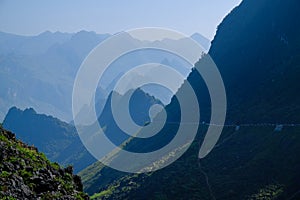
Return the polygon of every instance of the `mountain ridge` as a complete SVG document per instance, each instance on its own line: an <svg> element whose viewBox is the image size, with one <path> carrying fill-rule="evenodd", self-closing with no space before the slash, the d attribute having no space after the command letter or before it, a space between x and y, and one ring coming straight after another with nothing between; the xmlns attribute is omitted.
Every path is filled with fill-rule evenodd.
<svg viewBox="0 0 300 200"><path fill-rule="evenodd" d="M35 36L29 36L11 35L7 33L0 33L0 65L2 69L0 72L0 78L4 81L0 86L0 120L4 119L8 109L14 106L24 109L28 107L32 107L40 113L45 113L59 118L65 121L72 121L72 94L73 84L78 70L84 59L92 49L111 35L109 34L98 34L94 32L81 31L76 33L57 33L45 32ZM123 74L127 70L126 66L132 66L139 61L138 63L147 62L142 53L138 56L133 56L126 59L119 63L116 70L118 74L108 74L108 81L104 82L105 87L99 86L105 90L105 100L112 89L111 81ZM177 61L173 62L174 57L169 55L172 65L179 69L183 64ZM163 59L159 60L158 56L152 54L153 60L155 57L155 62L160 63Z"/></svg>
<svg viewBox="0 0 300 200"><path fill-rule="evenodd" d="M94 195L99 199L142 199L146 197L152 199L277 199L299 199L299 187L298 189L300 161L296 153L300 151L299 138L299 127L292 127L283 126L282 131L274 131L275 127L258 127L254 124L270 122L279 123L299 123L299 85L297 80L300 74L299 43L299 21L290 22L300 18L297 9L300 3L296 0L284 1L278 0L274 1L268 0L257 2L245 0L228 15L219 26L211 47L209 53L219 68L227 90L228 102L227 124L253 124L255 126L238 127L224 127L221 137L215 147L205 159L198 160L197 155L207 129L207 125L201 125L196 139L187 152L179 159L168 167L155 172L144 174L117 174L115 170L110 170L110 176L106 174L109 169L105 168L100 169L93 165L88 170L102 175L97 180L88 178L84 169L81 173L86 186L85 190L91 194L98 189L99 193ZM199 98L210 97L202 92L205 86L201 80L201 75L194 69L188 78ZM110 181L112 174L117 178L107 185L106 181Z"/></svg>

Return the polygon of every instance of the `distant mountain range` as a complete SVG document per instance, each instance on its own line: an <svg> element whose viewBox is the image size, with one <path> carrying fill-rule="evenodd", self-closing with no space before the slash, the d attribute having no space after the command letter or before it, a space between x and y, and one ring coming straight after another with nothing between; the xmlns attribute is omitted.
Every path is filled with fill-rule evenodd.
<svg viewBox="0 0 300 200"><path fill-rule="evenodd" d="M204 49L208 51L210 48L211 44L210 40L209 40L205 37L202 35L198 33L194 33L194 34L190 36L190 37L196 41L203 46Z"/></svg>
<svg viewBox="0 0 300 200"><path fill-rule="evenodd" d="M71 107L73 83L77 72L82 62L89 52L101 42L112 35L106 34L97 34L94 32L81 31L77 33L65 33L57 32L53 33L48 31L36 36L22 36L0 32L0 64L1 68L0 75L2 82L0 86L0 120L2 120L10 107L15 106L24 109L28 107L32 107L40 113L49 114L65 121L72 121L72 115ZM117 80L125 71L139 63L146 63L149 59L146 53L140 52L139 56L133 55L111 66L114 70L105 76L99 86L97 95L97 99L99 106L103 107L109 94ZM150 57L159 63L167 63L176 68L184 68L182 63L177 61L174 57L167 56L157 53ZM210 42L199 34L194 34L193 37L196 41L203 42L203 46L206 48ZM169 101L171 94L166 97L162 96L161 100L165 102ZM181 72L187 76L189 69ZM171 43L177 41L167 41Z"/></svg>
<svg viewBox="0 0 300 200"><path fill-rule="evenodd" d="M102 35L91 32L82 31L74 34L45 32L37 36L20 36L4 33L0 33L0 62L1 70L0 75L2 82L0 89L1 94L0 109L0 119L2 119L10 107L15 106L22 108L33 107L39 112L49 114L69 121L71 118L71 98L73 83L76 73L81 63L87 54L98 44L109 36L107 33Z"/></svg>

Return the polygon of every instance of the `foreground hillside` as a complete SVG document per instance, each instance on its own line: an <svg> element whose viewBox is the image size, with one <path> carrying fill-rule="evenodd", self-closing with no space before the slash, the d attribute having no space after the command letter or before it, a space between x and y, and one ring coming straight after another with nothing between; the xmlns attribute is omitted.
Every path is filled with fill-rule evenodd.
<svg viewBox="0 0 300 200"><path fill-rule="evenodd" d="M44 154L39 152L35 147L27 145L19 140L16 139L14 134L0 127L0 199L46 199L89 199L87 195L82 192L83 187L79 176L73 174L73 167L61 168L57 163L52 163L46 158Z"/></svg>

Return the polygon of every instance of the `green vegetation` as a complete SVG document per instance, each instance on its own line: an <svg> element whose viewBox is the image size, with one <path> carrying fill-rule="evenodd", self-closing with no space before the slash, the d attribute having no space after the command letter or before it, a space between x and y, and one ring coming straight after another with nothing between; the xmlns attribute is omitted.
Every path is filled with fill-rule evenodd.
<svg viewBox="0 0 300 200"><path fill-rule="evenodd" d="M91 197L93 199L140 199L146 196L150 199L176 199L179 197L183 199L211 199L205 177L201 169L207 174L213 194L217 199L247 199L251 200L258 199L284 199L290 196L291 191L297 191L297 175L300 164L300 160L297 155L300 149L300 142L299 127L284 128L282 132L274 132L274 127L242 127L237 133L234 128L225 128L220 139L219 144L207 157L200 161L201 167L200 169L197 156L199 149L199 142L203 140L203 135L198 135L196 140L185 154L173 164L161 170L146 174L128 174L120 177L105 186L99 186L99 192L94 193ZM95 179L89 187L97 187L101 179ZM108 169L102 168L99 173L109 173ZM110 168L111 176L116 172ZM108 174L102 175L102 178L108 177ZM198 132L202 133L206 129L202 129ZM91 170L97 168L95 165Z"/></svg>
<svg viewBox="0 0 300 200"><path fill-rule="evenodd" d="M277 199L282 194L284 190L283 191L283 186L279 185L269 185L264 188L260 189L258 193L250 196L246 199L249 200L270 200Z"/></svg>
<svg viewBox="0 0 300 200"><path fill-rule="evenodd" d="M11 173L6 171L2 171L0 175L1 178L8 178L11 174Z"/></svg>
<svg viewBox="0 0 300 200"><path fill-rule="evenodd" d="M60 167L58 163L56 162L52 163L51 164L51 165L54 169L59 170Z"/></svg>
<svg viewBox="0 0 300 200"><path fill-rule="evenodd" d="M106 197L112 194L113 191L108 189L108 190L101 191L100 193L96 193L89 198L93 199L99 199L103 197Z"/></svg>
<svg viewBox="0 0 300 200"><path fill-rule="evenodd" d="M12 197L3 197L2 200L18 200L16 198Z"/></svg>
<svg viewBox="0 0 300 200"><path fill-rule="evenodd" d="M42 199L53 199L62 198L66 195L71 196L77 199L87 199L87 195L82 192L82 187L80 178L74 175L73 174L73 168L69 166L63 170L57 163L51 163L43 153L39 152L35 147L29 146L15 138L15 135L0 128L0 155L1 159L0 166L0 189L1 187L0 199L24 199L22 198L36 199L39 197Z"/></svg>

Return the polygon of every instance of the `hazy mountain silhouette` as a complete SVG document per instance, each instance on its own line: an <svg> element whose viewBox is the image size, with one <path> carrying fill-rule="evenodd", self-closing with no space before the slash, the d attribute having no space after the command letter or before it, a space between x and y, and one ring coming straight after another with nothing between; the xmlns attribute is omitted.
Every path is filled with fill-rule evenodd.
<svg viewBox="0 0 300 200"><path fill-rule="evenodd" d="M202 35L198 33L194 33L194 34L190 36L190 37L196 41L203 46L204 49L208 51L207 52L209 51L211 45L211 41Z"/></svg>
<svg viewBox="0 0 300 200"><path fill-rule="evenodd" d="M0 86L0 120L2 120L10 107L15 105L23 109L28 107L32 107L40 113L50 114L63 120L68 121L72 121L72 111L71 111L73 83L77 72L81 64L90 51L98 45L102 41L109 37L109 34L97 34L94 32L81 31L77 33L63 33L57 32L53 33L48 31L36 36L22 36L0 32L0 64L1 68L0 77L3 80ZM172 66L177 69L186 77L191 67L179 61L176 57L158 52L152 52L150 59L149 52L140 52L133 54L124 59L119 59L118 62L112 64L111 70L106 73L99 85L101 92L97 100L103 107L107 98L116 82L127 70L141 63L143 64L149 61L160 63L167 59ZM164 93L160 92L163 101L168 102L171 95L164 97ZM173 44L181 41L165 40L164 43L169 44ZM134 39L131 42L141 42ZM153 89L146 92L152 93Z"/></svg>
<svg viewBox="0 0 300 200"><path fill-rule="evenodd" d="M151 121L149 114L149 110L152 105L157 104L164 105L160 101L151 96L150 96L140 89L136 89L133 93L130 99L128 107L129 109L131 119L132 118L133 122L140 126L143 126ZM111 107L112 95L121 101L127 94L121 95L113 91L109 96L107 101L103 109L101 114L99 116L98 121L101 127L105 127L106 131L105 133L110 140L118 146L128 139L129 135L124 132L117 124L114 118L113 113Z"/></svg>
<svg viewBox="0 0 300 200"><path fill-rule="evenodd" d="M9 108L15 105L22 108L31 107L35 108L38 112L43 113L50 114L65 120L71 120L71 97L74 79L78 69L86 55L100 42L110 36L107 34L98 34L91 32L82 31L77 33L72 34L56 32L57 33L45 32L37 36L20 36L4 33L0 33L0 65L2 69L0 73L0 77L2 81L0 88L1 93L0 114L0 119L3 119Z"/></svg>

